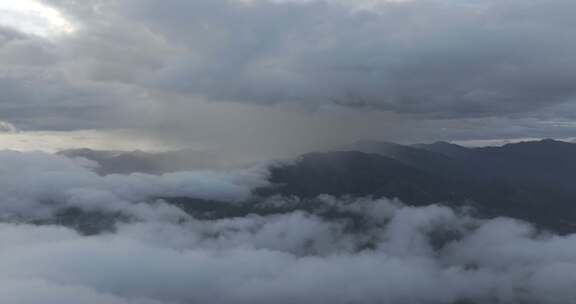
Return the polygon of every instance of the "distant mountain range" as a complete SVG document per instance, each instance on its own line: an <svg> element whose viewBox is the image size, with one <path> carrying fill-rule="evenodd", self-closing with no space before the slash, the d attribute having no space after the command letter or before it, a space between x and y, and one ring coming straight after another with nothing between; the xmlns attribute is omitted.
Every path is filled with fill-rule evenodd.
<svg viewBox="0 0 576 304"><path fill-rule="evenodd" d="M156 174L178 171L191 170L220 168L226 165L218 153L189 150L186 149L182 150L162 152L126 151L114 151L83 149L71 149L59 152L59 154L70 157L80 157L95 161L100 165L96 170L102 174L127 174L137 172Z"/></svg>
<svg viewBox="0 0 576 304"><path fill-rule="evenodd" d="M459 206L473 206L481 217L508 216L529 221L541 227L561 232L576 232L576 144L552 140L539 141L510 144L500 147L468 148L444 142L406 146L386 142L364 141L343 147L338 151L305 154L292 164L272 168L271 181L278 186L265 192L311 198L321 194L398 198L407 204L418 205L437 203Z"/></svg>
<svg viewBox="0 0 576 304"><path fill-rule="evenodd" d="M509 144L499 147L469 148L445 142L429 144L407 145L374 141L360 141L331 151L310 153L301 156L294 161L272 166L270 178L272 186L257 189L256 194L261 197L277 195L297 197L312 204L318 195L327 194L340 197L355 196L398 198L406 204L418 206L433 204L444 204L457 207L472 207L477 216L486 217L507 216L531 222L542 228L561 233L576 232L576 144L547 139L547 140ZM96 151L84 149L63 151L63 155L89 158L100 163L100 173L128 173L135 172L160 173L168 171L209 168L217 163L211 155L188 151L182 151L161 153ZM259 212L244 206L242 210L229 210L220 204L213 203L216 213L242 213ZM183 198L173 198L173 202L193 213L196 200Z"/></svg>

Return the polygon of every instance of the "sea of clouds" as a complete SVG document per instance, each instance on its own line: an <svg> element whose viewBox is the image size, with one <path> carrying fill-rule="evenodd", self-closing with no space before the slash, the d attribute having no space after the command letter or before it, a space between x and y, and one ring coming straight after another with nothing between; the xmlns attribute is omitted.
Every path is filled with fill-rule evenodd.
<svg viewBox="0 0 576 304"><path fill-rule="evenodd" d="M537 230L528 223L508 218L476 219L466 210L457 210L443 206L410 207L396 200L383 199L319 197L314 208L287 208L282 212L257 212L266 208L271 209L307 204L297 198L256 198L252 190L268 184L266 166L230 171L199 171L164 174L99 175L93 172L97 164L81 159L74 159L43 153L0 152L0 302L5 304L68 303L104 304L263 303L539 303L572 303L576 298L576 235L561 236ZM228 202L232 206L254 204L254 210L246 215L210 218L193 216L168 201L170 197L184 197ZM90 213L123 215L113 218L112 228L87 235L72 226L49 221L69 207Z"/></svg>

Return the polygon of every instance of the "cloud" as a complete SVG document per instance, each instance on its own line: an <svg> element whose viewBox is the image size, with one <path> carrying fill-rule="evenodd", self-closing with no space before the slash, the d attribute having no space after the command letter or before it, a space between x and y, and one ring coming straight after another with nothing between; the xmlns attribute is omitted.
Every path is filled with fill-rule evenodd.
<svg viewBox="0 0 576 304"><path fill-rule="evenodd" d="M8 122L0 121L0 132L3 133L14 133L18 131L16 127Z"/></svg>
<svg viewBox="0 0 576 304"><path fill-rule="evenodd" d="M51 1L43 1L76 27L74 33L49 39L27 34L13 27L0 29L0 86L5 93L0 99L0 118L24 131L43 130L130 129L153 136L156 142L172 141L197 147L238 152L243 146L259 146L271 150L264 157L290 150L300 152L363 138L410 141L519 138L528 137L566 137L573 133L572 117L574 102L572 62L575 44L570 33L573 21L564 13L573 9L570 2L544 0L533 3L522 1L354 1L250 1L224 0L172 1L168 4L151 1ZM257 151L245 149L244 154L254 155Z"/></svg>
<svg viewBox="0 0 576 304"><path fill-rule="evenodd" d="M65 38L50 40L20 32L15 29L0 27L0 63L3 67L0 77L0 84L3 94L0 98L0 119L12 124L23 130L74 130L124 128L140 126L143 120L150 119L150 112L153 108L151 101L142 90L129 84L115 83L99 83L88 77L84 77L85 64L71 57ZM137 121L134 115L140 116Z"/></svg>
<svg viewBox="0 0 576 304"><path fill-rule="evenodd" d="M478 220L443 206L411 207L390 200L351 199L344 201L324 196L321 200L326 208L331 207L364 217L366 225L363 230L350 229L347 219L330 219L319 214L297 211L274 215L255 215L215 220L188 219L182 222L150 220L120 224L116 231L87 237L67 228L55 226L35 226L28 224L0 224L0 265L4 271L0 275L0 297L6 303L38 303L83 299L82 303L173 303L196 302L227 303L457 303L464 300L473 303L565 303L573 300L572 282L576 275L574 248L574 235L558 236L537 232L528 224L509 219ZM453 233L439 246L434 240L441 231ZM364 246L368 239L374 246Z"/></svg>
<svg viewBox="0 0 576 304"><path fill-rule="evenodd" d="M91 72L104 80L124 80L149 88L158 88L213 100L239 101L263 104L302 103L313 106L334 105L375 109L432 118L452 118L498 116L536 112L544 108L573 101L575 94L571 80L574 76L569 67L576 44L568 33L572 21L563 12L573 10L573 4L563 1L540 1L536 3L521 1L475 1L464 3L453 1L423 1L381 2L368 6L344 4L340 1L200 1L173 1L168 4L151 1L110 1L97 7L87 3L61 7L68 13L86 18L87 33L94 30L101 35L87 55L107 66L115 62L121 62L114 72L106 76L96 69ZM130 40L143 46L144 52L135 52L134 48L111 46L109 39L125 39L128 31L136 35ZM108 32L96 18L107 20ZM114 57L96 55L102 50ZM131 54L145 61L129 60ZM131 67L134 73L117 70Z"/></svg>
<svg viewBox="0 0 576 304"><path fill-rule="evenodd" d="M8 220L22 218L51 219L59 212L68 208L77 208L90 212L119 213L127 216L139 218L154 218L158 217L179 218L183 216L182 211L159 200L168 197L185 197L209 200L238 201L245 200L251 197L251 190L256 187L266 185L266 168L258 168L230 171L202 171L180 172L158 175L141 174L121 175L98 175L93 170L98 164L81 158L72 159L61 156L37 152L24 153L4 151L0 153L0 193L7 193L0 200L1 219Z"/></svg>

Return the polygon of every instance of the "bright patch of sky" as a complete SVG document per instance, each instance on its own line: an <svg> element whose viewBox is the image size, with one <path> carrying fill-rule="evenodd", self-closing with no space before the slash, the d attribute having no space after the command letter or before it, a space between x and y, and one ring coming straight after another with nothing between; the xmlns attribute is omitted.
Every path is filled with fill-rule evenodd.
<svg viewBox="0 0 576 304"><path fill-rule="evenodd" d="M0 0L0 25L12 28L22 32L48 38L65 34L73 33L75 29L71 22L64 17L61 12L38 1L30 0Z"/></svg>

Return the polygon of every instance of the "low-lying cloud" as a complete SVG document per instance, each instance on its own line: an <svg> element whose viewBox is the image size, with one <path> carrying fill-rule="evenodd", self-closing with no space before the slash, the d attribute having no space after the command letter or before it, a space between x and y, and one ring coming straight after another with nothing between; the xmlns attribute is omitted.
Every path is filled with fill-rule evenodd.
<svg viewBox="0 0 576 304"><path fill-rule="evenodd" d="M91 173L95 163L46 154L1 152L0 157L0 208L3 216L0 231L0 299L7 304L63 303L116 304L241 303L567 303L574 301L574 282L576 278L576 235L560 236L537 230L528 223L506 218L476 219L464 210L456 210L445 206L409 207L397 201L385 199L320 197L312 203L293 198L274 197L259 200L251 194L251 190L265 183L266 170L260 168L238 172L187 172L159 176L138 174L101 176ZM54 223L37 225L38 218L66 205L95 210L118 210L134 217L129 221L120 219L112 221L113 229L90 235ZM233 201L230 206L246 206L253 209L246 215L207 218L194 216L167 202L162 204L178 216L149 216L163 213L150 198L169 195Z"/></svg>
<svg viewBox="0 0 576 304"><path fill-rule="evenodd" d="M80 158L73 159L51 154L38 152L25 153L5 151L0 153L0 193L5 193L0 200L0 218L8 219L21 217L28 218L45 219L53 217L54 212L66 208L77 208L87 211L110 212L119 212L138 217L155 216L162 210L178 214L178 210L163 203L161 197L188 197L207 200L240 201L250 198L252 189L266 184L266 170L258 167L230 172L219 171L198 171L170 173L162 175L155 175L134 173L129 175L98 175L93 170L99 165L92 161Z"/></svg>

